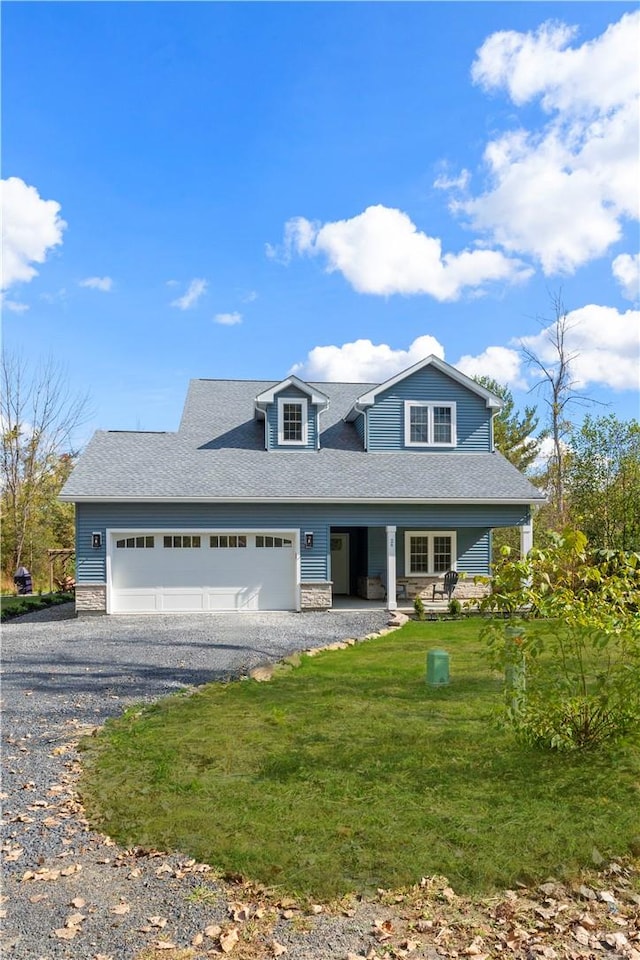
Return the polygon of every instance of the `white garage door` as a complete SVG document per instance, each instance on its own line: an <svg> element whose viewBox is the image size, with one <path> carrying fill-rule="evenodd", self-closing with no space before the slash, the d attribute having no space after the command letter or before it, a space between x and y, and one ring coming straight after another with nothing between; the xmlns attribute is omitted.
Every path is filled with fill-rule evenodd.
<svg viewBox="0 0 640 960"><path fill-rule="evenodd" d="M297 609L297 596L295 541L291 532L256 533L248 532L224 532L192 534L163 532L130 532L113 534L111 541L111 613L281 610Z"/></svg>

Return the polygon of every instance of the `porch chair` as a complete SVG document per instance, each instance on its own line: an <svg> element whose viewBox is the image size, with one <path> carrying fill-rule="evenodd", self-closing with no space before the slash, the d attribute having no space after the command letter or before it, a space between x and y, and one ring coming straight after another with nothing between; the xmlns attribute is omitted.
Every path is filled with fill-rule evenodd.
<svg viewBox="0 0 640 960"><path fill-rule="evenodd" d="M450 601L458 581L459 575L456 571L450 570L445 574L442 586L435 584L433 586L432 600L435 600L437 595L445 597Z"/></svg>
<svg viewBox="0 0 640 960"><path fill-rule="evenodd" d="M396 600L404 599L408 600L407 584L403 583L396 583ZM386 574L381 574L380 579L381 585L384 591L384 598L386 601L388 594L387 587Z"/></svg>

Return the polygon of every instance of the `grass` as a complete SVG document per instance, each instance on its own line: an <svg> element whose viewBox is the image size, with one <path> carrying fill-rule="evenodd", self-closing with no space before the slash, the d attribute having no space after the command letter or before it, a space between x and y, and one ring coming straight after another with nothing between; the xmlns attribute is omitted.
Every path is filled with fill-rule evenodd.
<svg viewBox="0 0 640 960"><path fill-rule="evenodd" d="M552 875L567 878L592 863L594 847L603 857L625 855L639 835L640 746L631 740L589 755L557 755L520 747L494 720L502 686L484 662L476 620L408 624L401 631L340 651L323 653L263 684L249 681L210 685L191 695L179 695L127 713L86 744L86 766L81 788L92 821L122 843L180 850L232 874L241 874L286 892L320 899L414 883L423 875L444 874L459 892L483 892ZM426 652L437 645L451 654L451 685L435 688L425 684Z"/></svg>
<svg viewBox="0 0 640 960"><path fill-rule="evenodd" d="M46 594L36 594L21 596L0 597L0 620L4 622L26 613L42 609L49 606L74 601L74 592L57 592Z"/></svg>

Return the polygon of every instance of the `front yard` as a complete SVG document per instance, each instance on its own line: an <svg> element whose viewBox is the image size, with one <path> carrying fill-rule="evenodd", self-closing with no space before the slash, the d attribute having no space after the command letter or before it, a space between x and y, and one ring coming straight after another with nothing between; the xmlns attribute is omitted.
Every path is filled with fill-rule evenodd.
<svg viewBox="0 0 640 960"><path fill-rule="evenodd" d="M461 892L481 892L549 877L572 878L597 857L623 857L640 848L639 796L640 746L632 738L598 751L562 756L519 746L494 720L503 685L485 662L477 620L409 623L402 630L343 650L302 657L296 668L279 671L270 683L243 681L212 685L128 713L85 744L84 801L93 824L125 845L179 850L231 874L241 874L287 893L322 899L415 883L421 876L444 875ZM426 653L436 646L448 650L451 658L451 684L441 688L425 684Z"/></svg>

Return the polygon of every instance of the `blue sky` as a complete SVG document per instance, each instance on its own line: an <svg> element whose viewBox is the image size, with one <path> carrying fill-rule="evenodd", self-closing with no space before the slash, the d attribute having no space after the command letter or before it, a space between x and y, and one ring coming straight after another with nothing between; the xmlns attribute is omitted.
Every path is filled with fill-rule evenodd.
<svg viewBox="0 0 640 960"><path fill-rule="evenodd" d="M570 317L576 376L583 391L623 418L638 417L640 318L638 307L638 67L640 20L636 3L7 3L3 5L4 344L36 358L52 355L67 367L70 388L91 394L93 413L81 441L94 429L176 429L190 377L281 379L292 370L309 379L384 380L433 351L471 375L484 372L511 386L519 403L531 402L532 373L520 362L520 340L545 356L544 330L553 319L552 297L560 292Z"/></svg>

